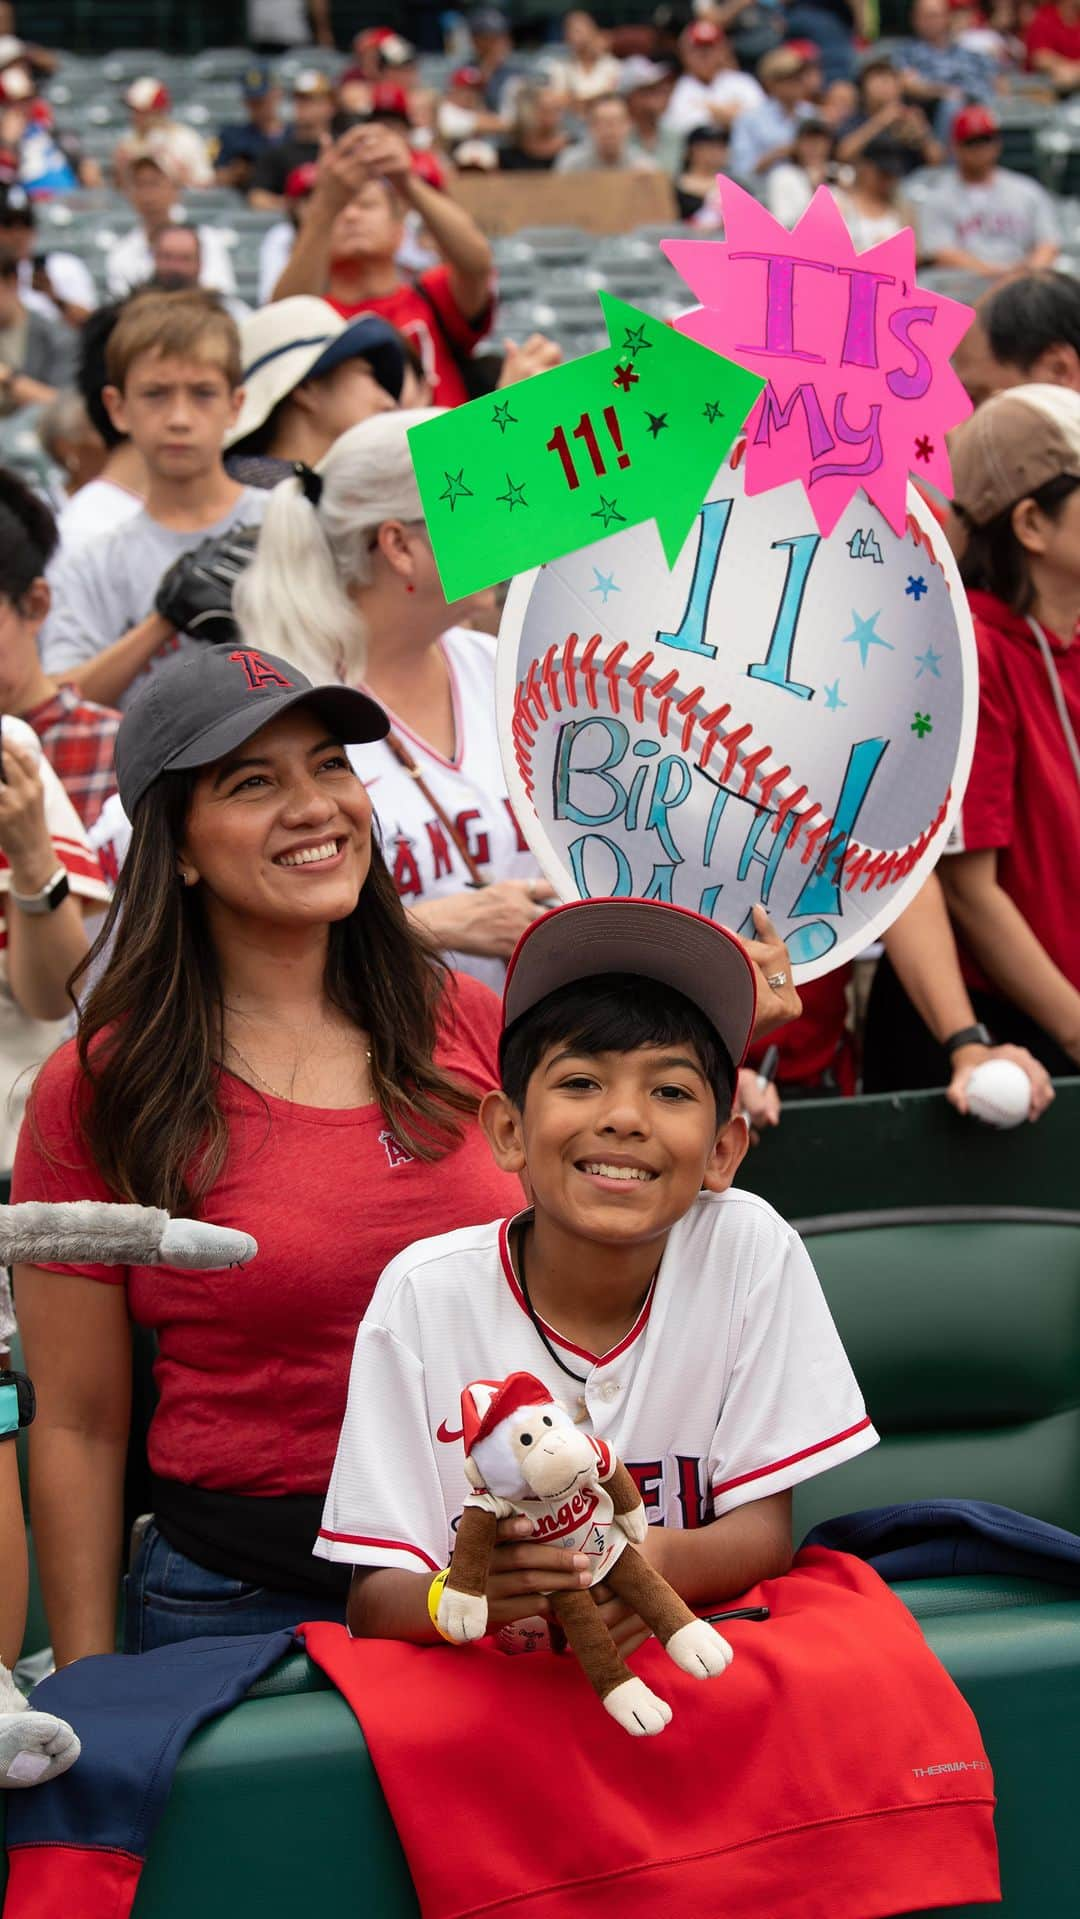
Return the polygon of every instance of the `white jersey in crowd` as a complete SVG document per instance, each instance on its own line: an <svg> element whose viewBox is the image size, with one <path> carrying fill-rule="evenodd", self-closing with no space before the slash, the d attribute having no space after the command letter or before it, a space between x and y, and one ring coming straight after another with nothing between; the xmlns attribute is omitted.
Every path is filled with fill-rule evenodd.
<svg viewBox="0 0 1080 1919"><path fill-rule="evenodd" d="M390 713L391 725L484 876L492 881L536 878L539 869L517 825L510 806L497 737L494 690L495 640L490 635L452 627L439 640L450 676L454 718L455 756L448 761ZM470 883L469 871L418 782L383 741L349 747L349 758L369 792L377 816L385 859L406 908L465 889ZM501 991L505 970L503 961L450 952L449 963Z"/></svg>
<svg viewBox="0 0 1080 1919"><path fill-rule="evenodd" d="M150 279L154 272L152 251L145 229L140 223L113 243L105 260L106 287L111 298L121 298ZM227 297L236 295L236 282L228 242L221 231L201 224L197 229L201 257L200 286ZM186 224L183 208L174 207L169 218L179 224Z"/></svg>
<svg viewBox="0 0 1080 1919"><path fill-rule="evenodd" d="M70 1033L70 1020L41 1021L22 1012L10 990L7 971L7 927L9 910L5 897L12 881L7 856L0 852L0 1168L10 1169L32 1072ZM0 741L15 742L35 753L43 788L46 823L59 865L67 870L70 892L77 897L107 904L109 890L84 828L56 773L41 753L37 736L25 722L5 714L0 725ZM0 1299L0 1321L3 1317L3 1303Z"/></svg>
<svg viewBox="0 0 1080 1919"><path fill-rule="evenodd" d="M721 70L709 84L690 74L683 74L676 84L663 117L662 126L684 136L700 127L714 125L714 109L721 109L725 116L735 116L758 108L766 97L758 81L751 75L741 71Z"/></svg>
<svg viewBox="0 0 1080 1919"><path fill-rule="evenodd" d="M990 264L1005 267L1019 264L1037 245L1060 242L1060 227L1054 200L1037 181L1003 168L997 168L985 183L966 183L953 167L934 177L920 193L916 211L920 251L931 257L944 250L961 249Z"/></svg>
<svg viewBox="0 0 1080 1919"><path fill-rule="evenodd" d="M52 566L56 565L60 554L73 552L90 541L106 537L141 511L143 502L140 496L106 478L98 478L87 483L66 500L57 518L59 545Z"/></svg>
<svg viewBox="0 0 1080 1919"><path fill-rule="evenodd" d="M570 1344L548 1325L544 1330L566 1365L584 1378L580 1388L554 1363L532 1322L511 1263L507 1220L419 1241L394 1259L382 1274L355 1345L347 1407L315 1554L358 1565L437 1570L447 1562L466 1495L459 1396L466 1383L528 1370L572 1410L579 1391L585 1430L616 1453L636 1481L650 1520L674 1528L693 1528L751 1501L780 1492L871 1447L877 1439L806 1250L794 1231L760 1197L733 1190L702 1194L670 1232L653 1285L635 1325L611 1352L598 1358Z"/></svg>

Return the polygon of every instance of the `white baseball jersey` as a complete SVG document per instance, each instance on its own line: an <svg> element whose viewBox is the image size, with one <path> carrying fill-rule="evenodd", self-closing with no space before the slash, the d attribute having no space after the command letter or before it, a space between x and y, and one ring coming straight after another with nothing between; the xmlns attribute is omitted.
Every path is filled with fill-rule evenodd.
<svg viewBox="0 0 1080 1919"><path fill-rule="evenodd" d="M592 1356L545 1326L554 1349L583 1383L578 1387L551 1358L529 1316L512 1264L508 1238L512 1221L498 1221L417 1242L387 1266L357 1334L347 1405L316 1554L356 1565L438 1570L448 1560L468 1488L464 1472L459 1396L465 1383L528 1370L573 1411L580 1393L587 1415L583 1428L618 1454L641 1492L649 1520L671 1527L696 1527L749 1501L779 1492L874 1445L876 1437L807 1252L795 1232L758 1196L736 1190L701 1194L668 1236L660 1266L635 1325L607 1355Z"/></svg>
<svg viewBox="0 0 1080 1919"><path fill-rule="evenodd" d="M390 712L391 724L487 880L534 879L540 870L515 821L508 797L496 730L494 682L495 640L487 634L452 627L439 639L450 675L456 755L448 761ZM467 887L470 877L457 849L419 785L382 741L348 747L351 763L369 791L379 824L386 861L406 908ZM506 969L502 960L450 953L449 964L473 975L500 993Z"/></svg>
<svg viewBox="0 0 1080 1919"><path fill-rule="evenodd" d="M518 1513L533 1521L533 1538L546 1545L558 1545L561 1549L586 1555L590 1560L591 1584L601 1582L628 1542L626 1533L614 1523L614 1500L600 1479L610 1478L616 1465L608 1445L589 1436L597 1455L596 1476L573 1493L562 1497L521 1499L512 1503L488 1491L467 1493L463 1508L492 1512L498 1520Z"/></svg>

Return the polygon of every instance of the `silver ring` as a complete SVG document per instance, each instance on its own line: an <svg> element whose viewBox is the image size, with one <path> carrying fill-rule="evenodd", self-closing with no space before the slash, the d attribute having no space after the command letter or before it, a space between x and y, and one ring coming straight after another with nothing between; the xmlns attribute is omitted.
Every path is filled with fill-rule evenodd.
<svg viewBox="0 0 1080 1919"><path fill-rule="evenodd" d="M787 984L789 976L785 970L771 976L767 976L767 985L774 990L779 989Z"/></svg>

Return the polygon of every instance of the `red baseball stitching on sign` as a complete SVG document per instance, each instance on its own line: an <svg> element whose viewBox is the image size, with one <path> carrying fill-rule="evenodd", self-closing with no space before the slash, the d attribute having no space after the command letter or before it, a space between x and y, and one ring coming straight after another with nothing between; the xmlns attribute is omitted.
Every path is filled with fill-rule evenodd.
<svg viewBox="0 0 1080 1919"><path fill-rule="evenodd" d="M624 640L613 645L605 658L597 659L603 636L594 632L578 658L579 635L571 632L557 661L557 645L550 645L541 663L533 660L516 690L511 726L516 763L527 798L533 802L532 748L541 723L550 718L545 693L553 714L580 710L578 678L584 702L593 713L600 709L601 691L613 717L621 712L622 689L630 689L634 721L643 723L647 698L656 701L655 723L662 738L668 738L672 712L679 716L680 751L689 753L696 730L701 734L697 763L703 772L719 746L725 755L716 783L726 787L741 756L744 776L736 797L747 798L757 782L759 804L768 808L775 790L792 773L787 764L759 777L773 750L768 744L740 756L740 749L754 734L749 721L725 734L720 728L732 711L728 703L704 715L697 710L705 688L680 691L675 667L650 684L645 677L655 657L649 650L620 672L628 647ZM824 873L831 864L833 881L849 892L860 883L863 894L876 884L877 891L908 876L944 823L952 791L948 791L933 822L907 848L886 852L848 841L842 858L843 834L830 839L833 823L816 801L802 807L808 791L804 784L780 801L770 830L778 834L794 814L787 840L788 851L804 833L801 863Z"/></svg>

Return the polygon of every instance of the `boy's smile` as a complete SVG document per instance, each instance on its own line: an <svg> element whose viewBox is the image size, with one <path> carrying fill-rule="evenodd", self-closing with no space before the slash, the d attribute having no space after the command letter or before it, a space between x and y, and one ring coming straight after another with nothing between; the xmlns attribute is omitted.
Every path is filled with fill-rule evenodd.
<svg viewBox="0 0 1080 1919"><path fill-rule="evenodd" d="M564 1229L591 1239L626 1243L657 1238L689 1209L712 1164L719 1130L715 1098L693 1046L651 1047L589 1056L556 1044L543 1054L530 1079L521 1120L522 1143L537 1214L547 1214Z"/></svg>

